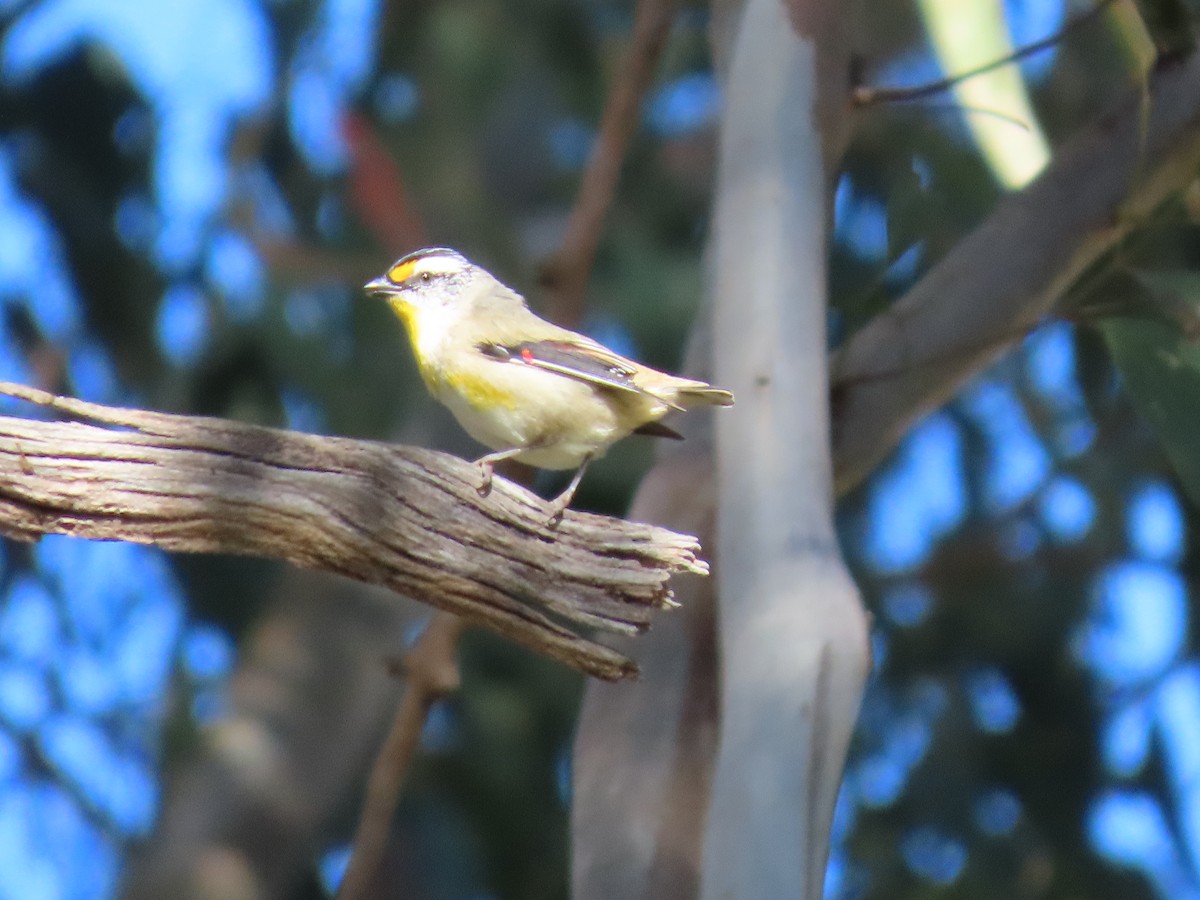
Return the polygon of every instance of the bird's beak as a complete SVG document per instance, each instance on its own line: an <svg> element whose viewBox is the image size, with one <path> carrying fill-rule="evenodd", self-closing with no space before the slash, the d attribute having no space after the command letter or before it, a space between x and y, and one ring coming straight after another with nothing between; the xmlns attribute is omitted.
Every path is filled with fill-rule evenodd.
<svg viewBox="0 0 1200 900"><path fill-rule="evenodd" d="M368 295L377 297L393 295L398 293L397 287L382 276L369 282L363 288Z"/></svg>

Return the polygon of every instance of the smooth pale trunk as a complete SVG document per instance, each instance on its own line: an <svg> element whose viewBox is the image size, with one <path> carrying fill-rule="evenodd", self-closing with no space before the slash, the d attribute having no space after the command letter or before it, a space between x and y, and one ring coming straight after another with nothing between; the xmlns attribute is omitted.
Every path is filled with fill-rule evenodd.
<svg viewBox="0 0 1200 900"><path fill-rule="evenodd" d="M820 898L834 803L868 665L866 618L855 588L841 562L833 526L825 325L827 187L816 101L817 47L798 32L780 0L748 0L730 58L718 175L713 248L715 382L735 392L738 404L717 419L718 474L719 636L722 676L719 749L702 862L701 895L708 900L733 897Z"/></svg>

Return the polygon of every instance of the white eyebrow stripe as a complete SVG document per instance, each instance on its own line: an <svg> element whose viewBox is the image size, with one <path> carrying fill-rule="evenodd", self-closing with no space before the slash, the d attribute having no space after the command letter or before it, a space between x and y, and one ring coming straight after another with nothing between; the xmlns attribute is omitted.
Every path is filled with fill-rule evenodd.
<svg viewBox="0 0 1200 900"><path fill-rule="evenodd" d="M415 275L426 272L432 274L453 274L463 271L465 267L463 260L447 255L432 255L416 262L413 271Z"/></svg>

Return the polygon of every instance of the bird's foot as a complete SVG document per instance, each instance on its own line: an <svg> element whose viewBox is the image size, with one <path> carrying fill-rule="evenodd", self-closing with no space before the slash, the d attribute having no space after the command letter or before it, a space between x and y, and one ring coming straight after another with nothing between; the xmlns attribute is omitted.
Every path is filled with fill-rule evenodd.
<svg viewBox="0 0 1200 900"><path fill-rule="evenodd" d="M565 512L572 500L592 456L588 454L584 459L572 478L567 488L550 503L552 514L547 524L550 529L556 529L561 522Z"/></svg>
<svg viewBox="0 0 1200 900"><path fill-rule="evenodd" d="M481 498L485 498L491 494L493 478L493 465L489 462L480 461L481 477L481 483L477 488L477 492Z"/></svg>

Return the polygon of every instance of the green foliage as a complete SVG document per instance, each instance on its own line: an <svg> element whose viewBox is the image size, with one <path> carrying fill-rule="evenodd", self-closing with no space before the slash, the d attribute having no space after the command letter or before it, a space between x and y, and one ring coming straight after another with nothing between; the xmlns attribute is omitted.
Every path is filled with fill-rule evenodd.
<svg viewBox="0 0 1200 900"><path fill-rule="evenodd" d="M1200 393L1200 346L1169 322L1159 319L1114 318L1104 321L1099 326L1126 388L1142 414L1154 429L1183 486L1194 503L1200 504ZM1200 300L1200 272L1157 273L1152 279L1157 286L1190 290L1192 296Z"/></svg>

